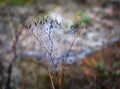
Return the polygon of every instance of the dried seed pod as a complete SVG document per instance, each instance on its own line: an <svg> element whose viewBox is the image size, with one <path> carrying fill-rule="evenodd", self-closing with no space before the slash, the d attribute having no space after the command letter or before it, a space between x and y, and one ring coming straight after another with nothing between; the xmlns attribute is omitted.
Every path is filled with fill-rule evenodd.
<svg viewBox="0 0 120 89"><path fill-rule="evenodd" d="M31 24L27 27L30 29L31 28Z"/></svg>
<svg viewBox="0 0 120 89"><path fill-rule="evenodd" d="M42 21L40 21L39 24L42 24Z"/></svg>
<svg viewBox="0 0 120 89"><path fill-rule="evenodd" d="M49 16L46 16L46 18L49 18Z"/></svg>
<svg viewBox="0 0 120 89"><path fill-rule="evenodd" d="M51 19L50 24L53 24L53 20L52 21Z"/></svg>
<svg viewBox="0 0 120 89"><path fill-rule="evenodd" d="M35 22L35 26L37 26L37 22Z"/></svg>
<svg viewBox="0 0 120 89"><path fill-rule="evenodd" d="M58 21L59 20L55 19L55 23L58 24Z"/></svg>
<svg viewBox="0 0 120 89"><path fill-rule="evenodd" d="M50 26L50 29L54 28L53 27L52 23Z"/></svg>

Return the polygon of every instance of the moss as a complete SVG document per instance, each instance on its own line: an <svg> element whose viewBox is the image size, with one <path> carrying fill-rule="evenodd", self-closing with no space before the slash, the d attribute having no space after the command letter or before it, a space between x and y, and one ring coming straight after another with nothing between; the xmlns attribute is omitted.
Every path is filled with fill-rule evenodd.
<svg viewBox="0 0 120 89"><path fill-rule="evenodd" d="M120 68L120 62L115 62L113 65L114 68Z"/></svg>
<svg viewBox="0 0 120 89"><path fill-rule="evenodd" d="M106 71L105 71L100 75L104 78L107 78L109 75L110 74Z"/></svg>
<svg viewBox="0 0 120 89"><path fill-rule="evenodd" d="M76 15L81 17L79 21L78 19L78 24L91 24L92 23L90 19L82 13L81 12Z"/></svg>
<svg viewBox="0 0 120 89"><path fill-rule="evenodd" d="M83 17L77 22L80 24L82 23L91 24L91 20L85 16L81 16Z"/></svg>
<svg viewBox="0 0 120 89"><path fill-rule="evenodd" d="M120 73L115 72L117 71L112 71L112 75L116 77L120 78Z"/></svg>
<svg viewBox="0 0 120 89"><path fill-rule="evenodd" d="M104 69L105 65L103 63L99 62L98 61L95 67L97 69Z"/></svg>
<svg viewBox="0 0 120 89"><path fill-rule="evenodd" d="M16 6L23 5L21 6L25 5L29 5L33 3L38 1L39 0L33 1L35 0L0 0L0 6L5 5L3 4L7 4L11 6Z"/></svg>

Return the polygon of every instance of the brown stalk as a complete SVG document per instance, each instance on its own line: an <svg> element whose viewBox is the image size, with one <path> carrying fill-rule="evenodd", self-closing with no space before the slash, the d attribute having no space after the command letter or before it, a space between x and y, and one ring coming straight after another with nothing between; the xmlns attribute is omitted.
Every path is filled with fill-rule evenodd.
<svg viewBox="0 0 120 89"><path fill-rule="evenodd" d="M81 32L80 30L79 33L76 35L75 35L73 40L71 44L67 54L66 55L65 60L63 57L64 62L60 69L61 70L63 71L59 71L57 72L62 72L61 76L61 84L60 89L62 89L63 81L64 77L64 73L63 72L64 72L64 68L66 64L67 58L68 58L72 48L75 42L79 36Z"/></svg>
<svg viewBox="0 0 120 89"><path fill-rule="evenodd" d="M11 84L11 80L12 70L13 65L16 61L18 56L17 55L17 46L19 39L19 37L21 33L21 31L19 32L20 31L15 31L15 35L12 47L13 55L13 59L10 63L7 69L8 77L5 85L5 89L11 89L10 82Z"/></svg>
<svg viewBox="0 0 120 89"><path fill-rule="evenodd" d="M50 72L50 67L49 60L47 58L48 71L49 76L50 78L51 84L53 89L55 89L54 84L51 73ZM48 53L51 59L53 64L54 64L53 59L52 61L52 56L51 51L50 53L44 45L43 48L46 52L47 53ZM31 31L30 31L35 38L38 42L40 45L41 47L42 43L38 37Z"/></svg>

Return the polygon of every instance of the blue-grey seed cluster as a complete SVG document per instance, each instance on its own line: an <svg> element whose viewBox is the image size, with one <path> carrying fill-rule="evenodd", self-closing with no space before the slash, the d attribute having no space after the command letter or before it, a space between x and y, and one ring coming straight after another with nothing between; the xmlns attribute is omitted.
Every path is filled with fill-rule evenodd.
<svg viewBox="0 0 120 89"><path fill-rule="evenodd" d="M50 31L51 30L60 26L62 24L60 23L59 23L57 19L52 19L48 16L47 16L41 20L39 18L35 23L34 21L34 26L39 27L39 25L42 29ZM31 23L28 27L30 30L32 25L31 26Z"/></svg>

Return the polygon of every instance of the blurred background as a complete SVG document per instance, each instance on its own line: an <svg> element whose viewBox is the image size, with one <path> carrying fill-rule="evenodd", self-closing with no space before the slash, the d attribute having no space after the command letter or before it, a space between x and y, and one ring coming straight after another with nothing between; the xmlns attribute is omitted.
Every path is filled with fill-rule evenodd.
<svg viewBox="0 0 120 89"><path fill-rule="evenodd" d="M63 34L60 29L56 32L62 37L56 38L59 42L54 45L57 50L57 60L62 54L66 54L66 50L69 50L69 47L72 41L72 34L66 35L70 30L70 25L74 25L74 29L81 30L78 25L82 23L85 27L72 48L69 56L67 61L67 65L65 70L65 74L63 86L63 89L120 89L119 81L120 83L120 8L119 10L120 4L120 0L0 0L0 89L5 89L10 72L8 71L11 64L12 64L11 80L10 83L11 88L6 89L52 89L51 86L45 59L45 55L38 43L30 33L26 30L29 25L34 23L38 18L44 18L45 16L49 16L53 19L57 19L64 27ZM60 89L57 87L56 85L56 89ZM54 75L53 78L54 80Z"/></svg>

